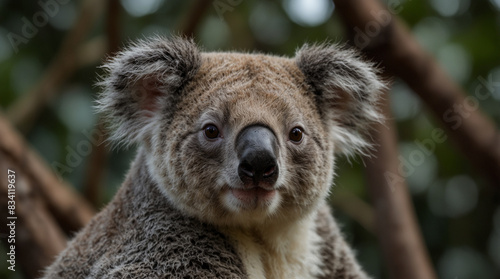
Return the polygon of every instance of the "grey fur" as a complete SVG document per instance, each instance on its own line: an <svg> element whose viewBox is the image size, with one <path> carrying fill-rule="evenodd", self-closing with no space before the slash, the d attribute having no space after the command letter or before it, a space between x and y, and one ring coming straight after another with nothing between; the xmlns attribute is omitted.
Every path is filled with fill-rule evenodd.
<svg viewBox="0 0 500 279"><path fill-rule="evenodd" d="M178 93L186 83L193 78L201 63L200 53L193 41L175 37L168 40L158 36L147 40L138 41L108 61L103 67L107 73L107 77L97 84L103 88L97 107L113 130L112 140L122 143L128 144L140 142L145 137L150 135L149 124L153 121L139 107L146 102L156 102L164 106L174 107L178 97Z"/></svg>
<svg viewBox="0 0 500 279"><path fill-rule="evenodd" d="M71 241L66 249L46 272L45 278L196 278L247 278L241 261L226 237L219 232L212 226L188 217L173 208L162 195L147 173L143 152L139 155L123 185L109 205L101 212Z"/></svg>
<svg viewBox="0 0 500 279"><path fill-rule="evenodd" d="M357 51L343 46L323 44L325 45L304 45L296 54L297 65L305 75L316 93L319 105L326 114L325 119L330 127L336 127L334 134L339 140L338 150L348 155L359 153L367 155L366 151L371 147L370 142L366 140L369 136L373 122L382 122L382 117L376 109L376 104L380 97L380 93L385 87L384 83L377 77L378 71L376 67L363 59Z"/></svg>
<svg viewBox="0 0 500 279"><path fill-rule="evenodd" d="M368 148L365 129L381 119L374 106L383 86L371 64L360 61L354 52L331 46L302 47L295 59L264 55L229 53L200 53L192 42L177 38L167 39L158 38L137 43L112 59L104 66L109 72L101 83L104 89L97 108L107 116L113 130L112 139L126 144L139 143L141 147L124 184L107 207L69 243L68 247L47 270L44 278L288 278L368 278L357 263L354 256L335 223L325 202L334 176L334 151L350 153ZM255 208L247 208L231 192L242 185L236 170L238 159L235 153L235 136L248 125L263 125L275 135L279 152L276 159L279 176L275 186L275 197L268 203L256 203ZM208 141L202 134L206 122L218 126L222 134L216 141ZM290 129L299 125L306 131L301 143L291 143L288 136Z"/></svg>
<svg viewBox="0 0 500 279"><path fill-rule="evenodd" d="M196 279L209 278L248 278L240 258L229 239L214 227L189 217L173 208L160 192L145 168L144 152L140 152L121 188L108 206L95 217L83 230L78 233L56 260L45 272L44 278L60 279L67 278L190 278ZM321 256L325 264L324 275L317 278L322 279L332 278L341 279L367 278L356 262L349 247L345 242L331 215L329 207L323 203L316 215L317 232L322 238Z"/></svg>

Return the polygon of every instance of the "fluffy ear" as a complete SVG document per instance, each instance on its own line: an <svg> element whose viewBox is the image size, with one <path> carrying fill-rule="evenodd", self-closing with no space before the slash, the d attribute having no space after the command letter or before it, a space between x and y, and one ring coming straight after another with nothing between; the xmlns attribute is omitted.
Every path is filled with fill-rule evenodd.
<svg viewBox="0 0 500 279"><path fill-rule="evenodd" d="M102 113L112 129L111 139L127 143L134 143L150 135L155 124L166 114L171 113L180 92L185 84L195 75L201 64L200 52L192 41L176 37L170 38L155 37L155 38L135 43L109 60L103 67L107 71L106 76L98 83L103 89L97 102L97 109Z"/></svg>
<svg viewBox="0 0 500 279"><path fill-rule="evenodd" d="M370 148L369 135L371 128L375 122L382 122L382 117L377 110L376 104L380 96L381 90L386 87L377 75L377 71L373 64L363 61L356 51L333 45L317 45L311 46L305 45L296 52L296 63L305 76L316 96L318 107L326 124L330 127L331 135L334 139L335 151L350 155L359 152L363 154Z"/></svg>

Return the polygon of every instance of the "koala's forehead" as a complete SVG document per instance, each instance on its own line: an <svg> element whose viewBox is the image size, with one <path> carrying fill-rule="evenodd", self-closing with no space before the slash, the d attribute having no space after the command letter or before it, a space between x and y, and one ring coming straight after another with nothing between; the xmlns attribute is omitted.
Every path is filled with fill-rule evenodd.
<svg viewBox="0 0 500 279"><path fill-rule="evenodd" d="M236 87L253 84L254 85L258 84L265 87L268 90L279 90L289 87L295 87L304 81L304 77L292 59L288 58L273 56L254 54L226 53L204 53L202 56L202 64L197 77L209 83L213 87L222 86L232 86Z"/></svg>
<svg viewBox="0 0 500 279"><path fill-rule="evenodd" d="M278 113L284 118L298 112L302 113L315 109L312 92L308 92L309 88L302 73L296 65L294 59L273 56L250 54L228 53L203 53L201 65L198 72L184 90L185 97L181 109L190 111L193 117L200 115L202 111L211 107L215 109L242 112L241 118L245 118L245 112L248 116L246 118L257 115L263 118L272 118L273 115L265 115Z"/></svg>

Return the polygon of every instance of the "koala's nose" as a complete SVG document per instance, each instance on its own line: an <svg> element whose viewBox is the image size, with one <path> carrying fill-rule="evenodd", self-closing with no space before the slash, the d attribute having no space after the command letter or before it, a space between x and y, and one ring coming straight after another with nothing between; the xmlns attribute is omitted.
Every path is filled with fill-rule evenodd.
<svg viewBox="0 0 500 279"><path fill-rule="evenodd" d="M278 178L277 154L278 150L277 140L273 132L269 129L262 126L251 126L244 129L237 138L236 145L236 149L239 160L238 174L246 187L261 186L268 187L272 187Z"/></svg>

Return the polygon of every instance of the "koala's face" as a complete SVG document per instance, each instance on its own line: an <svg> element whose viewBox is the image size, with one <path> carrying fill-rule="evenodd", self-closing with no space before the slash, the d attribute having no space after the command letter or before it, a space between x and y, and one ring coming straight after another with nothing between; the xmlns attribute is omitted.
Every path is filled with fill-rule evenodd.
<svg viewBox="0 0 500 279"><path fill-rule="evenodd" d="M333 175L335 151L361 150L368 145L363 139L367 124L380 118L372 106L381 87L370 65L359 61L351 52L338 50L332 47L314 47L302 49L293 59L270 56L228 53L199 53L191 42L175 39L168 41L157 39L136 46L120 55L108 65L112 74L104 83L106 89L100 101L101 108L111 116L117 129L115 137L143 143L147 157L148 168L166 197L179 209L206 222L215 224L248 226L298 218L315 208L327 194Z"/></svg>
<svg viewBox="0 0 500 279"><path fill-rule="evenodd" d="M223 53L202 54L200 69L182 92L183 98L178 102L171 123L158 129L154 136L150 166L165 186L164 190L173 201L187 211L214 222L224 222L232 224L240 221L246 224L267 219L271 216L289 216L295 212L306 211L316 204L318 199L326 195L333 168L333 149L315 104L313 93L308 91L303 76L293 60L260 55L247 55Z"/></svg>

